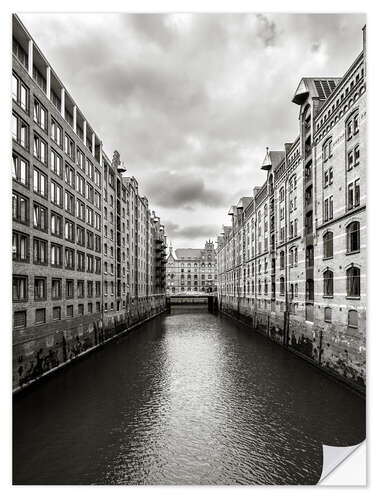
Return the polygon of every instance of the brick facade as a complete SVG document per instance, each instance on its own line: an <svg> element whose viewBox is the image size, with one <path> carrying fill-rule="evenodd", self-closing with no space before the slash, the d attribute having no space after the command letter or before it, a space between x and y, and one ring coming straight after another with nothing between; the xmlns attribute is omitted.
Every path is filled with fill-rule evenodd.
<svg viewBox="0 0 375 500"><path fill-rule="evenodd" d="M367 236L366 207L366 65L365 48L342 78L307 78L301 80L292 102L300 107L298 138L293 142L285 144L281 151L268 151L262 167L267 173L267 179L263 186L254 188L252 196L242 198L229 212L232 218L232 226L224 226L222 234L218 236L218 279L219 305L222 310L243 319L280 343L350 384L363 389L365 384L366 287L366 240Z"/></svg>
<svg viewBox="0 0 375 500"><path fill-rule="evenodd" d="M107 340L112 336L164 310L165 306L165 259L166 237L160 219L149 209L148 200L140 195L136 178L124 176L125 169L117 151L110 161L102 148L102 142L88 122L18 18L13 15L13 120L12 124L13 174L13 345L14 389L19 388L44 374Z"/></svg>

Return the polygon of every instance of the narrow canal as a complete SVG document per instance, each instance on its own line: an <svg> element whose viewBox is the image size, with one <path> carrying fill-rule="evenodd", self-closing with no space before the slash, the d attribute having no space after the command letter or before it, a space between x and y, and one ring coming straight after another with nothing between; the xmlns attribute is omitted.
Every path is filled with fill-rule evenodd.
<svg viewBox="0 0 375 500"><path fill-rule="evenodd" d="M14 403L14 442L13 476L15 484L315 484L320 477L322 464L322 443L334 446L353 445L363 440L365 435L365 403L363 399L265 338L226 318L209 314L203 309L189 310L182 308L153 320L15 398Z"/></svg>

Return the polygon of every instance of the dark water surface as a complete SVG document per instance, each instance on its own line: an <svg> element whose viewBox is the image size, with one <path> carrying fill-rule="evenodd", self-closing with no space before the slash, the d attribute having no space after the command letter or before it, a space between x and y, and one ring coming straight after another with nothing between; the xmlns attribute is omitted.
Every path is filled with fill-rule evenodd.
<svg viewBox="0 0 375 500"><path fill-rule="evenodd" d="M14 402L14 484L315 484L320 477L322 465L322 443L333 446L350 446L362 441L365 435L365 402L358 396L270 341L223 317L210 315L204 310L180 310L155 319L17 397Z"/></svg>

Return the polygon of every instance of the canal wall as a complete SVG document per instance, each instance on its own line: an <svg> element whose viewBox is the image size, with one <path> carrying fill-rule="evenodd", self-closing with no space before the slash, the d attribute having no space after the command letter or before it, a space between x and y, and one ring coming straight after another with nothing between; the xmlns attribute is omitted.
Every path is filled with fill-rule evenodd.
<svg viewBox="0 0 375 500"><path fill-rule="evenodd" d="M366 371L365 318L363 317L358 329L351 329L341 322L327 323L318 318L313 322L305 321L301 314L291 314L287 312L276 311L254 310L246 298L223 298L219 303L219 310L227 316L243 322L251 328L309 362L330 375L361 392L365 393L366 377Z"/></svg>
<svg viewBox="0 0 375 500"><path fill-rule="evenodd" d="M124 311L103 311L99 313L62 320L52 323L13 330L13 391L18 392L44 376L66 365L77 358L88 353L129 330L162 313L166 310L166 303L164 294L131 300Z"/></svg>

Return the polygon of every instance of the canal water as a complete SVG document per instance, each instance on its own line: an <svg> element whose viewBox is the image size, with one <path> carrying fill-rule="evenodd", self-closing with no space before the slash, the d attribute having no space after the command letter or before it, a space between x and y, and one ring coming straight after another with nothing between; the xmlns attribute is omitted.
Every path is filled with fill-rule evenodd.
<svg viewBox="0 0 375 500"><path fill-rule="evenodd" d="M315 484L319 479L322 467L322 444L334 446L350 446L358 443L365 438L365 401L350 390L323 375L305 362L242 325L224 317L209 314L203 309L190 310L182 307L147 323L15 398L13 433L13 480L16 484Z"/></svg>

